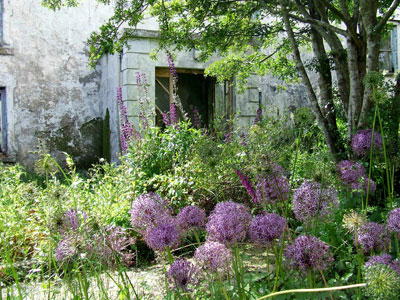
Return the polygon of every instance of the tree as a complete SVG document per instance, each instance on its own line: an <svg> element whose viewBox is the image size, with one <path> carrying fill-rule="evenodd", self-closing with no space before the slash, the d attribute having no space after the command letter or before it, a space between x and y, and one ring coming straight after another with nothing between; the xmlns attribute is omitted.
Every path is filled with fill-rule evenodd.
<svg viewBox="0 0 400 300"><path fill-rule="evenodd" d="M374 87L364 82L367 75L379 71L379 56L381 40L388 28L388 22L400 3L400 0L169 0L117 0L114 16L97 33L93 33L90 39L91 64L104 54L120 51L132 35L132 31L119 29L125 23L134 28L147 13L157 18L160 26L160 48L172 49L194 48L202 52L201 59L205 60L215 53L220 54L221 60L210 67L208 73L226 79L235 74L240 81L252 72L263 74L268 73L286 80L296 80L296 73L305 87L313 110L324 135L328 147L333 154L338 155L344 151L344 143L340 139L336 113L338 104L343 108L348 127L349 138L356 130L367 126L369 114L374 106L372 94ZM43 4L57 10L63 5L76 5L76 0L44 0ZM305 61L301 53L301 48L310 46L313 58ZM310 71L316 72L318 79L315 85L310 79ZM96 0L108 5L110 0ZM334 102L335 96L340 102Z"/></svg>

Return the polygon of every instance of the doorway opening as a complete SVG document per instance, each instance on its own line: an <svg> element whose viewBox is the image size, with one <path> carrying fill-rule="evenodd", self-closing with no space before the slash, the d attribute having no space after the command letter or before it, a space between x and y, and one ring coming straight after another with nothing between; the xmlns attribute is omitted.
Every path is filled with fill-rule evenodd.
<svg viewBox="0 0 400 300"><path fill-rule="evenodd" d="M204 70L182 69L177 69L178 76L177 87L177 93L181 101L184 111L193 124L194 109L197 108L200 116L201 123L201 127L207 127L209 123L213 118L215 114L215 80L212 78L204 77ZM163 125L163 120L162 113L170 111L170 103L173 102L173 80L168 68L157 68L156 71L155 96L156 112L156 125L162 127ZM182 119L183 117L181 112L179 112L179 118Z"/></svg>

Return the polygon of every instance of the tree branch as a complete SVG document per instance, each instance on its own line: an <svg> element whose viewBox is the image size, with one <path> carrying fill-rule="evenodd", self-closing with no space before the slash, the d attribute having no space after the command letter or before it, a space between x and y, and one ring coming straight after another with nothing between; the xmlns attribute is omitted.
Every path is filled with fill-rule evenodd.
<svg viewBox="0 0 400 300"><path fill-rule="evenodd" d="M396 9L399 5L400 4L400 0L395 0L392 4L388 11L384 14L382 18L377 25L375 29L377 33L381 32L384 27L389 19L393 14Z"/></svg>

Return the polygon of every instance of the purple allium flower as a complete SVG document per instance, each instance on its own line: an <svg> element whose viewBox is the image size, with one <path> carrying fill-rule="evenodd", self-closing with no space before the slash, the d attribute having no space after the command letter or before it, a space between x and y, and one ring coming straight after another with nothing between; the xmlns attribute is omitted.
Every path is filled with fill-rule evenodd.
<svg viewBox="0 0 400 300"><path fill-rule="evenodd" d="M288 200L290 189L290 185L288 179L284 176L276 175L272 174L267 177L267 179L263 176L258 176L257 186L256 191L256 203L261 203L265 202L273 204L279 201L284 201Z"/></svg>
<svg viewBox="0 0 400 300"><path fill-rule="evenodd" d="M223 271L228 269L232 260L232 256L229 250L225 245L218 242L208 241L196 249L194 256L194 259L205 269L212 272Z"/></svg>
<svg viewBox="0 0 400 300"><path fill-rule="evenodd" d="M274 213L264 213L266 214L256 216L251 222L249 229L249 235L252 242L259 244L271 244L275 239L279 239L287 226L286 219Z"/></svg>
<svg viewBox="0 0 400 300"><path fill-rule="evenodd" d="M293 244L288 246L285 251L285 256L289 261L290 265L302 271L315 270L324 270L333 262L333 258L329 250L329 245L315 237L311 236L304 235L296 238Z"/></svg>
<svg viewBox="0 0 400 300"><path fill-rule="evenodd" d="M155 250L164 251L168 247L171 249L175 248L179 245L181 238L181 233L178 227L176 219L170 216L165 218L157 219L154 225L150 225L147 229L144 238L146 243L151 249Z"/></svg>
<svg viewBox="0 0 400 300"><path fill-rule="evenodd" d="M200 128L201 126L200 118L199 113L199 111L197 107L196 106L193 110L193 124L195 128Z"/></svg>
<svg viewBox="0 0 400 300"><path fill-rule="evenodd" d="M167 56L168 65L170 70L170 73L173 77L176 82L178 79L178 74L176 70L174 62L170 53L168 51Z"/></svg>
<svg viewBox="0 0 400 300"><path fill-rule="evenodd" d="M390 232L395 232L397 235L399 239L400 237L400 208L397 208L389 212L387 222L387 228L388 228Z"/></svg>
<svg viewBox="0 0 400 300"><path fill-rule="evenodd" d="M249 224L252 218L248 210L244 205L230 201L226 201L217 204L209 217L209 220L206 226L210 241L217 241L229 245L243 241L246 237Z"/></svg>
<svg viewBox="0 0 400 300"><path fill-rule="evenodd" d="M243 174L238 170L234 170L237 175L239 178L242 184L248 192L252 198L255 203L256 201L256 195L252 184L248 177Z"/></svg>
<svg viewBox="0 0 400 300"><path fill-rule="evenodd" d="M157 193L152 192L150 193L141 195L136 198L132 205L132 209L128 212L131 214L131 223L134 230L142 234L145 233L148 226L155 224L156 220L162 218L170 216L170 212L168 208L168 202L160 197Z"/></svg>
<svg viewBox="0 0 400 300"><path fill-rule="evenodd" d="M131 238L122 227L118 226L108 226L103 233L97 234L94 238L94 244L88 249L91 256L98 259L105 265L114 265L118 261L117 258L118 256L126 265L133 265L134 253L130 253L128 247L135 243L135 239Z"/></svg>
<svg viewBox="0 0 400 300"><path fill-rule="evenodd" d="M171 102L170 105L170 112L171 124L174 124L178 123L178 116L176 104L173 102Z"/></svg>
<svg viewBox="0 0 400 300"><path fill-rule="evenodd" d="M78 235L71 235L65 237L58 243L57 248L55 252L55 259L57 263L63 263L71 261L76 258L81 241Z"/></svg>
<svg viewBox="0 0 400 300"><path fill-rule="evenodd" d="M184 290L186 290L189 283L195 284L197 280L197 276L199 271L197 267L188 260L181 258L171 264L170 268L166 274L171 284L173 284L175 288L181 288Z"/></svg>
<svg viewBox="0 0 400 300"><path fill-rule="evenodd" d="M72 208L71 209L67 211L64 215L62 222L61 229L62 232L71 230L76 232L79 228L81 221L86 221L87 219L87 214L84 212L82 212L82 216L80 217L77 211Z"/></svg>
<svg viewBox="0 0 400 300"><path fill-rule="evenodd" d="M262 113L262 110L260 106L257 110L256 119L255 117L254 124L256 124L260 121Z"/></svg>
<svg viewBox="0 0 400 300"><path fill-rule="evenodd" d="M366 192L367 194L368 186L368 178L366 178L362 177L361 179L360 177L358 182L353 182L351 185L352 190L363 190L365 194ZM375 182L371 179L369 181L369 191L372 193L376 191L376 186Z"/></svg>
<svg viewBox="0 0 400 300"><path fill-rule="evenodd" d="M388 266L393 270L400 276L400 265L398 260L392 260L391 256L388 254L383 254L381 255L377 255L371 256L364 266L367 267L377 264L387 265Z"/></svg>
<svg viewBox="0 0 400 300"><path fill-rule="evenodd" d="M355 153L359 156L364 156L369 152L371 147L372 133L372 129L362 129L364 130L360 130L353 136L352 141L352 148ZM375 131L374 134L374 138L373 145L375 149L378 149L382 147L382 137L379 132Z"/></svg>
<svg viewBox="0 0 400 300"><path fill-rule="evenodd" d="M318 216L320 218L326 216L332 212L332 210L338 206L337 192L332 188L321 188L320 184L313 182L309 182L305 181L299 188L294 190L293 209L296 217L299 221L308 222L314 218Z"/></svg>
<svg viewBox="0 0 400 300"><path fill-rule="evenodd" d="M355 243L360 245L365 253L369 253L372 251L381 251L385 250L388 246L390 242L390 238L389 234L387 230L383 225L373 222L367 222L361 227L357 231L357 235L354 237L356 238Z"/></svg>
<svg viewBox="0 0 400 300"><path fill-rule="evenodd" d="M201 228L205 227L206 215L206 214L203 209L200 208L196 206L186 206L181 210L177 216L178 223L180 228L185 231L186 230L192 228Z"/></svg>
<svg viewBox="0 0 400 300"><path fill-rule="evenodd" d="M230 143L231 141L231 133L229 132L225 134L224 138L224 142L226 143Z"/></svg>
<svg viewBox="0 0 400 300"><path fill-rule="evenodd" d="M283 167L276 163L273 163L268 166L270 167L268 167L271 174L272 175L278 176L282 176L283 173L284 175L286 171Z"/></svg>
<svg viewBox="0 0 400 300"><path fill-rule="evenodd" d="M347 160L343 160L345 161L341 161L338 165L338 169L341 180L346 184L351 184L357 182L359 182L359 179L362 178L366 177L365 171L363 166L359 163L358 162L354 162Z"/></svg>
<svg viewBox="0 0 400 300"><path fill-rule="evenodd" d="M170 118L168 113L167 112L163 112L162 115L164 124L167 126L171 125L170 124Z"/></svg>

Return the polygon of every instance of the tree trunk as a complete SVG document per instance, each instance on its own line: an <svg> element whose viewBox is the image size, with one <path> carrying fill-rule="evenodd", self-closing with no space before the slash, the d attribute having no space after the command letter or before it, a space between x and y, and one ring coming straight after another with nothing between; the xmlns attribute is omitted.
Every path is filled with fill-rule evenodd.
<svg viewBox="0 0 400 300"><path fill-rule="evenodd" d="M316 95L309 78L306 70L302 61L299 49L296 41L295 36L290 23L289 16L284 0L281 0L282 10L282 15L286 32L292 48L296 67L301 77L311 103L312 108L316 116L318 122L321 127L323 133L329 150L334 156L337 160L339 152L337 141L330 130L329 125L327 121L323 115L318 102Z"/></svg>

